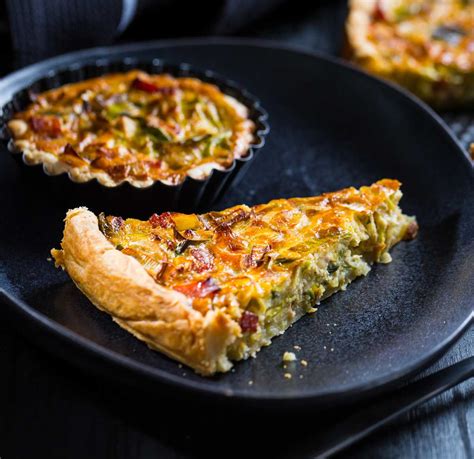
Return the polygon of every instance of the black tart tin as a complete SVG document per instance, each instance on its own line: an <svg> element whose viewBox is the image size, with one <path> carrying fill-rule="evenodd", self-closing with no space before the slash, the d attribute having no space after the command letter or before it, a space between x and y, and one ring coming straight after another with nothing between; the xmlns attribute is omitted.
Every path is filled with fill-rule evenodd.
<svg viewBox="0 0 474 459"><path fill-rule="evenodd" d="M156 59L146 61L130 58L119 60L111 60L103 58L84 65L74 64L48 73L14 94L11 100L3 106L0 118L0 139L6 142L15 159L20 163L25 180L33 182L39 193L45 193L48 200L52 199L67 207L86 206L97 213L101 211L129 216L146 217L153 213L167 210L189 212L207 209L226 192L228 188L240 181L252 161L265 144L265 138L269 131L266 111L261 107L258 99L234 82L221 76L210 70L199 70L186 63L175 64ZM215 85L224 93L234 98L247 107L249 119L255 123L254 138L245 157L235 159L232 165L226 170L213 169L205 179L197 179L187 176L184 181L176 185L168 185L158 181L147 187L138 188L125 181L115 187L106 187L94 179L81 183L72 181L67 173L56 175L48 175L41 164L31 166L25 163L22 152L16 148L7 124L14 114L25 109L32 101L32 96L50 89L111 73L128 71L134 69L139 69L152 74L166 73L176 77L193 77Z"/></svg>

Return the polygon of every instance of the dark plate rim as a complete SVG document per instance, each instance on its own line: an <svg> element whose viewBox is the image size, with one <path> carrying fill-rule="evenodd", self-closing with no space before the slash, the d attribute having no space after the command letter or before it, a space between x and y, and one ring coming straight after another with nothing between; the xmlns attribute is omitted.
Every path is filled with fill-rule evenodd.
<svg viewBox="0 0 474 459"><path fill-rule="evenodd" d="M211 380L187 380L158 368L152 368L108 349L80 336L42 314L0 287L0 298L21 318L34 322L56 339L62 338L84 352L98 356L124 370L152 380L200 394L243 400L292 401L316 400L325 401L365 396L372 392L378 392L394 385L426 367L449 348L474 321L474 298L472 301L473 309L463 322L446 338L410 364L374 379L347 386L337 390L319 390L315 393L291 394L264 394L238 390L234 391L213 385ZM190 39L181 39L163 40L106 47L91 48L55 57L32 65L12 73L0 81L0 102L5 98L9 98L15 90L8 93L8 86L15 86L16 82L21 81L21 86L29 85L30 80L37 78L38 72L46 72L58 65L63 65L69 61L75 60L90 59L105 53L131 53L172 46L200 46L204 45L245 46L254 46L263 48L284 50L301 54L325 61L349 71L354 72L379 84L389 87L399 95L408 99L414 108L431 117L460 154L468 172L474 179L474 170L467 153L439 115L418 98L399 86L368 74L345 61L297 46L283 45L278 42L267 40L216 38L206 38Z"/></svg>

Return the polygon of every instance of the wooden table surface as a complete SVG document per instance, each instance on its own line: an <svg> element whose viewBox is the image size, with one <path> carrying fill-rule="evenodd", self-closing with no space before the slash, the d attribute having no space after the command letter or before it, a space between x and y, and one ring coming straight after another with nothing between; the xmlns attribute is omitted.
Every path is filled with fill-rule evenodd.
<svg viewBox="0 0 474 459"><path fill-rule="evenodd" d="M248 457L267 457L272 456L299 457L300 439L294 432L300 425L303 430L317 432L319 425L327 425L329 418L312 417L310 412L302 416L291 415L271 416L257 428L249 425L244 416L235 417L233 413L223 413L212 410L196 413L184 411L177 400L155 400L126 388L116 387L113 383L81 372L68 363L52 357L25 340L9 323L2 319L0 323L0 459L61 458L127 458ZM356 458L451 459L474 459L474 379L464 383L443 394L338 456ZM341 29L345 14L344 1L332 1L295 10L290 8L242 31L241 35L275 39L336 55L342 43ZM471 328L440 361L425 373L445 367L474 354L474 329ZM456 126L465 143L474 135L474 122L466 128L464 121ZM287 436L283 426L290 426Z"/></svg>

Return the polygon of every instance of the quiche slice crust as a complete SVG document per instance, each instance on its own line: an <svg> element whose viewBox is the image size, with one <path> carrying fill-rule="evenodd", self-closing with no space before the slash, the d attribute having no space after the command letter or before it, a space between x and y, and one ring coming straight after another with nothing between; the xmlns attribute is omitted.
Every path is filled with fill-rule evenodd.
<svg viewBox="0 0 474 459"><path fill-rule="evenodd" d="M440 109L474 106L474 2L469 0L351 0L346 27L349 58L370 72L401 84L433 106Z"/></svg>
<svg viewBox="0 0 474 459"><path fill-rule="evenodd" d="M234 361L252 356L306 313L315 311L314 305L339 290L344 290L354 278L368 274L372 262L390 262L389 249L401 240L414 238L418 228L415 218L404 215L398 205L401 196L400 183L395 180L384 179L368 187L349 188L315 197L280 199L252 207L243 205L201 215L173 213L154 214L146 221L116 217L96 216L85 208L77 208L67 212L61 250L51 250L56 264L64 268L82 292L100 309L109 313L117 323L150 346L191 367L203 376L228 371Z"/></svg>

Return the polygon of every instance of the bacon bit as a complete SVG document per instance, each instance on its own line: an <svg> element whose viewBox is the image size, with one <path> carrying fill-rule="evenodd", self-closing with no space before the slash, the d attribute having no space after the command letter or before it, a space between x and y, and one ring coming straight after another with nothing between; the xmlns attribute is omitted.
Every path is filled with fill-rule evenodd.
<svg viewBox="0 0 474 459"><path fill-rule="evenodd" d="M256 332L258 327L258 316L255 314L249 311L244 311L240 319L239 324L243 333L250 332Z"/></svg>
<svg viewBox="0 0 474 459"><path fill-rule="evenodd" d="M386 17L382 4L381 0L378 0L376 3L375 8L373 14L373 18L378 21L386 21L387 18Z"/></svg>
<svg viewBox="0 0 474 459"><path fill-rule="evenodd" d="M149 218L149 222L153 228L159 227L164 228L170 228L175 226L175 224L172 218L172 214L169 212L165 212L161 214L159 214L159 215L155 213Z"/></svg>
<svg viewBox="0 0 474 459"><path fill-rule="evenodd" d="M59 118L52 116L33 116L30 120L31 125L33 130L36 132L45 134L50 137L55 138L61 135L61 124Z"/></svg>
<svg viewBox="0 0 474 459"><path fill-rule="evenodd" d="M202 273L202 272L211 270L214 266L214 257L207 248L203 247L193 248L189 251L195 260L193 263L193 267L198 273Z"/></svg>
<svg viewBox="0 0 474 459"><path fill-rule="evenodd" d="M204 281L200 282L194 282L187 284L178 285L173 287L175 291L176 290L190 297L197 298L202 298L213 295L221 290L213 278L210 277Z"/></svg>
<svg viewBox="0 0 474 459"><path fill-rule="evenodd" d="M129 175L130 169L130 165L124 164L119 164L121 165L116 165L108 168L107 171L110 176L115 180L122 180Z"/></svg>
<svg viewBox="0 0 474 459"><path fill-rule="evenodd" d="M406 240L410 240L414 239L417 235L419 227L416 221L414 221L410 223L406 231L403 239Z"/></svg>
<svg viewBox="0 0 474 459"><path fill-rule="evenodd" d="M124 224L124 220L123 218L119 216L120 217L112 217L110 223L112 228L114 232L118 232L122 227Z"/></svg>
<svg viewBox="0 0 474 459"><path fill-rule="evenodd" d="M153 228L160 226L161 220L159 215L155 213L154 213L148 220L150 224Z"/></svg>

